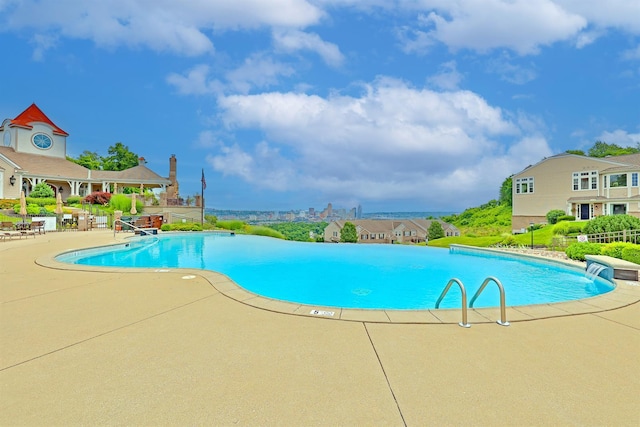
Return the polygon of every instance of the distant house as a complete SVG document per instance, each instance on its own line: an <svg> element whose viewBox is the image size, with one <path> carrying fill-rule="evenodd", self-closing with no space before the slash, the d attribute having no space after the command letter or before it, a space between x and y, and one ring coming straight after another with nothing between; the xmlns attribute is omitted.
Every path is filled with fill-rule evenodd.
<svg viewBox="0 0 640 427"><path fill-rule="evenodd" d="M460 232L456 227L440 220L411 219L401 220L355 220L349 221L341 220L332 222L324 229L324 242L340 242L340 233L346 222L350 222L355 225L358 237L358 243L412 243L425 242L428 238L428 230L434 220L438 222L442 225L446 236L459 236Z"/></svg>
<svg viewBox="0 0 640 427"><path fill-rule="evenodd" d="M137 166L121 171L111 171L91 170L66 159L68 134L49 119L36 104L33 104L13 119L5 119L0 126L0 193L0 198L19 198L22 190L28 196L32 189L38 184L43 182L49 185L55 194L61 193L65 201L68 196L85 196L95 191L116 192L124 187L159 188L169 193L169 198L176 197L177 183L175 176L175 155L170 160L170 178L162 177L141 163Z"/></svg>
<svg viewBox="0 0 640 427"><path fill-rule="evenodd" d="M532 223L546 223L546 214L551 210L562 210L580 220L586 221L601 215L627 214L640 217L640 154L635 154L611 157L599 158L564 153L544 159L538 163L527 168L513 176L513 196L512 227L516 233L525 230Z"/></svg>

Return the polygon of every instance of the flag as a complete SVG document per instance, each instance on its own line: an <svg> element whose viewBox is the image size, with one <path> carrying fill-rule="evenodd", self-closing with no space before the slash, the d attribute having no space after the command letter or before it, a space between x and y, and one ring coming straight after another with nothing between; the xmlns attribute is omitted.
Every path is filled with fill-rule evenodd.
<svg viewBox="0 0 640 427"><path fill-rule="evenodd" d="M202 170L202 176L201 180L202 184L202 189L205 190L206 188L206 182L203 168Z"/></svg>

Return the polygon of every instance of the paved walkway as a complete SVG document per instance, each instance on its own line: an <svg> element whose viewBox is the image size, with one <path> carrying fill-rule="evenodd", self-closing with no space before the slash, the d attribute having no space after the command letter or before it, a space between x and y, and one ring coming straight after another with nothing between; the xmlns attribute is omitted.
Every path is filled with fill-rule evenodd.
<svg viewBox="0 0 640 427"><path fill-rule="evenodd" d="M516 425L640 425L640 302L616 310L514 323L508 328L485 322L466 329L453 324L402 324L336 320L279 313L244 304L218 291L205 275L195 271L146 272L118 270L110 272L73 271L40 266L34 261L66 250L115 242L112 232L47 233L34 239L0 242L0 425L329 425L333 426ZM624 282L624 293L640 295L640 285Z"/></svg>

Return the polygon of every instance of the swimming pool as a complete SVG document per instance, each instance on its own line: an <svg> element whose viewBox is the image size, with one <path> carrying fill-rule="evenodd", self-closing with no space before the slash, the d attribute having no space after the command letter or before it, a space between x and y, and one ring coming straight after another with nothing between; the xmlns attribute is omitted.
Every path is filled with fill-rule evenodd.
<svg viewBox="0 0 640 427"><path fill-rule="evenodd" d="M584 270L552 262L531 260L476 251L456 251L420 246L398 245L327 244L294 242L264 237L238 235L234 236L212 233L182 233L134 238L130 243L63 254L57 257L58 261L91 266L171 268L196 268L217 271L227 275L242 288L265 297L297 303L331 307L377 309L432 309L446 283L455 276L465 284L470 297L488 276L496 276L505 287L507 306L549 303L587 298L614 290L613 284L599 277L594 279L586 277ZM498 287L489 286L475 302L474 307L490 307L499 305ZM460 290L452 289L441 303L440 308L459 308Z"/></svg>

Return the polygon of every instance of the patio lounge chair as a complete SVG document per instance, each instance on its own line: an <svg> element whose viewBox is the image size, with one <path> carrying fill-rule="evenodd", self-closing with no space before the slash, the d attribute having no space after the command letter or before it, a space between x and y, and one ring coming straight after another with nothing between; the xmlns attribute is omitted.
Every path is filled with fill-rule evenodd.
<svg viewBox="0 0 640 427"><path fill-rule="evenodd" d="M43 221L32 221L30 228L35 234L36 230L39 234L46 234L45 227L45 222Z"/></svg>
<svg viewBox="0 0 640 427"><path fill-rule="evenodd" d="M15 230L14 223L11 221L2 221L0 224L0 229L3 230Z"/></svg>
<svg viewBox="0 0 640 427"><path fill-rule="evenodd" d="M5 240L10 240L14 237L21 239L23 235L23 233L19 231L3 231L1 232L0 233L0 240L4 241Z"/></svg>

